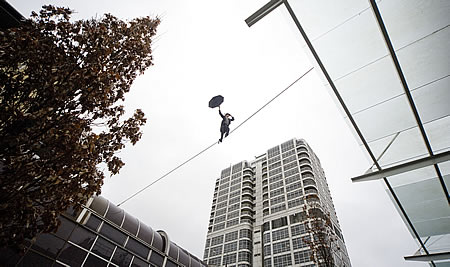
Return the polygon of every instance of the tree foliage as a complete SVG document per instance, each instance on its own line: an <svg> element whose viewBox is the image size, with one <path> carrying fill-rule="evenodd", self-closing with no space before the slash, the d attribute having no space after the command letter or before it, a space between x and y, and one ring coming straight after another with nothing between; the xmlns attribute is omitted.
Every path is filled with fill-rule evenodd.
<svg viewBox="0 0 450 267"><path fill-rule="evenodd" d="M333 231L333 227L330 216L330 215L322 212L320 205L310 204L304 208L307 220L307 232L310 234L302 240L311 248L311 259L317 266L332 267L337 266L335 261L334 256L340 249L337 243L337 238Z"/></svg>
<svg viewBox="0 0 450 267"><path fill-rule="evenodd" d="M138 18L125 22L109 14L99 19L70 21L72 10L45 5L39 14L33 12L30 19L26 21L18 28L0 31L0 242L1 246L19 244L26 238L33 238L37 233L53 231L58 225L58 215L69 207L83 203L92 195L100 192L105 173L99 169L99 164L104 163L111 174L117 174L124 164L117 154L128 143L135 144L142 136L140 128L146 121L143 111L138 110L129 118L124 118L124 108L121 104L136 77L152 65L152 41L160 21L148 17Z"/></svg>

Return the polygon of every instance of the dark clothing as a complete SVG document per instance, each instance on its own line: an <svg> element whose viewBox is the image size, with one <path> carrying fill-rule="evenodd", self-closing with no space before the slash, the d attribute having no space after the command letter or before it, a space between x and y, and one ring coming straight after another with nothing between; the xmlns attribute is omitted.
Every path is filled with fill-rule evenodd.
<svg viewBox="0 0 450 267"><path fill-rule="evenodd" d="M222 142L222 140L225 134L225 137L227 137L229 133L230 129L229 130L229 126L232 120L233 121L234 121L234 117L230 115L232 117L230 118L229 118L221 113L220 108L219 110L219 114L222 118L221 126L220 130L221 134L221 138L220 138L219 142Z"/></svg>

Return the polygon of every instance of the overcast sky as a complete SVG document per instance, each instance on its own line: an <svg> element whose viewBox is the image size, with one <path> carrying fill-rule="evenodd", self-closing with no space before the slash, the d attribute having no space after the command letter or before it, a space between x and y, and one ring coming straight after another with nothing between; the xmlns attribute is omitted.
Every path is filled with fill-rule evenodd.
<svg viewBox="0 0 450 267"><path fill-rule="evenodd" d="M126 99L127 110L143 109L148 119L141 141L135 146L129 146L120 155L126 163L119 174L106 180L101 194L116 204L214 142L219 138L220 118L216 109L209 109L207 105L210 97L220 94L226 97L221 109L235 116L236 120L230 127L236 126L312 66L305 54L292 24L282 10L277 10L250 28L243 21L264 4L267 0L187 1L116 1L76 1L8 0L12 5L28 18L31 10L39 10L44 3L68 7L76 11L74 19L85 19L110 13L122 19L129 19L141 16L159 16L162 20L154 46L154 65L136 80ZM404 262L403 256L412 255L418 248L388 196L380 181L352 184L350 178L364 173L370 165L317 74L312 72L241 127L221 144L216 146L121 206L125 210L156 230L166 230L170 239L202 259L215 182L222 169L243 160L250 161L270 148L292 138L304 138L319 157L326 174L351 261L353 266L428 266L424 263Z"/></svg>

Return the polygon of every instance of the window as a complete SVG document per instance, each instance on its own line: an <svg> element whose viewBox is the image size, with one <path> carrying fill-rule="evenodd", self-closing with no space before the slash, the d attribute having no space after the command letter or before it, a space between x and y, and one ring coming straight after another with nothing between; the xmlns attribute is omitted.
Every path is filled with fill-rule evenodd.
<svg viewBox="0 0 450 267"><path fill-rule="evenodd" d="M264 259L264 266L267 267L271 267L272 266L271 262L271 258L267 258L269 259Z"/></svg>
<svg viewBox="0 0 450 267"><path fill-rule="evenodd" d="M223 214L222 216L216 217L214 221L215 224L222 222L224 222L226 218L225 214L224 216Z"/></svg>
<svg viewBox="0 0 450 267"><path fill-rule="evenodd" d="M280 229L272 232L272 240L275 241L287 238L289 237L289 233L288 228L283 228L285 229Z"/></svg>
<svg viewBox="0 0 450 267"><path fill-rule="evenodd" d="M227 200L228 199L228 195L226 195L218 197L217 202L219 203Z"/></svg>
<svg viewBox="0 0 450 267"><path fill-rule="evenodd" d="M276 229L287 225L287 217L283 217L278 219L272 220L272 229Z"/></svg>
<svg viewBox="0 0 450 267"><path fill-rule="evenodd" d="M228 188L220 191L219 191L218 195L219 197L224 195L227 194L228 194Z"/></svg>
<svg viewBox="0 0 450 267"><path fill-rule="evenodd" d="M292 263L291 254L288 254L279 256L273 258L274 262L274 267L283 267L292 265Z"/></svg>
<svg viewBox="0 0 450 267"><path fill-rule="evenodd" d="M131 238L130 237L125 248L127 248L138 255L146 259L148 255L149 251L149 248L140 243L135 240Z"/></svg>
<svg viewBox="0 0 450 267"><path fill-rule="evenodd" d="M150 262L156 265L157 266L162 266L164 259L164 257L156 252L157 251L152 251L150 258ZM141 266L145 266L147 265L144 261L143 263L145 265L138 265L139 267ZM136 257L135 258L136 260Z"/></svg>
<svg viewBox="0 0 450 267"><path fill-rule="evenodd" d="M229 194L231 195L228 197L232 198L236 196L240 195L240 191L235 191Z"/></svg>
<svg viewBox="0 0 450 267"><path fill-rule="evenodd" d="M78 245L84 248L89 250L95 239L96 235L95 235L89 231L81 227L77 227L73 232L69 240Z"/></svg>
<svg viewBox="0 0 450 267"><path fill-rule="evenodd" d="M208 265L219 266L221 263L221 258L220 256L218 257L212 258L208 260Z"/></svg>
<svg viewBox="0 0 450 267"><path fill-rule="evenodd" d="M252 238L252 234L251 230L247 229L241 229L239 232L240 239L241 238L250 238L250 239Z"/></svg>
<svg viewBox="0 0 450 267"><path fill-rule="evenodd" d="M263 225L263 232L270 230L270 222L265 222Z"/></svg>
<svg viewBox="0 0 450 267"><path fill-rule="evenodd" d="M252 250L252 245L250 240L249 240L243 239L245 240L239 240L239 247L240 251L241 249L245 249Z"/></svg>
<svg viewBox="0 0 450 267"><path fill-rule="evenodd" d="M92 266L105 267L109 264L107 262L103 260L98 257L94 256L94 254L89 254L89 255L84 264L84 266Z"/></svg>
<svg viewBox="0 0 450 267"><path fill-rule="evenodd" d="M289 172L286 170L289 170L293 168L298 166L297 162L295 161L290 163L289 163L283 166L284 170L285 170L285 174ZM297 168L297 172L298 174L298 170ZM286 176L288 176L287 174Z"/></svg>
<svg viewBox="0 0 450 267"><path fill-rule="evenodd" d="M271 255L271 245L268 245L264 246L264 256L268 256Z"/></svg>
<svg viewBox="0 0 450 267"><path fill-rule="evenodd" d="M291 150L285 153L282 154L283 158L286 158L296 153L296 151L295 150Z"/></svg>
<svg viewBox="0 0 450 267"><path fill-rule="evenodd" d="M235 232L227 233L225 236L225 242L226 242L238 239L238 231L233 231Z"/></svg>
<svg viewBox="0 0 450 267"><path fill-rule="evenodd" d="M300 180L300 175L298 174L295 175L288 178L286 178L285 182L286 184L290 184L292 183Z"/></svg>
<svg viewBox="0 0 450 267"><path fill-rule="evenodd" d="M227 243L224 245L224 253L226 253L234 251L238 250L237 249L238 243L236 240L235 242Z"/></svg>
<svg viewBox="0 0 450 267"><path fill-rule="evenodd" d="M243 261L250 262L251 264L252 260L252 256L250 252L239 252L238 255L238 262L241 262Z"/></svg>
<svg viewBox="0 0 450 267"><path fill-rule="evenodd" d="M241 188L241 184L240 183L233 186L230 187L230 192L232 192L236 190L239 190Z"/></svg>
<svg viewBox="0 0 450 267"><path fill-rule="evenodd" d="M281 162L277 162L275 163L270 165L269 168L271 170L281 166Z"/></svg>
<svg viewBox="0 0 450 267"><path fill-rule="evenodd" d="M280 187L284 186L284 184L283 180L280 180L280 181L273 183L272 182L269 186L270 190L273 190Z"/></svg>
<svg viewBox="0 0 450 267"><path fill-rule="evenodd" d="M282 174L278 174L278 175L273 176L269 178L269 182L272 183L273 183L282 179L282 177L283 179Z"/></svg>
<svg viewBox="0 0 450 267"><path fill-rule="evenodd" d="M263 236L263 242L264 244L269 243L270 243L271 239L271 237L270 233L265 233Z"/></svg>
<svg viewBox="0 0 450 267"><path fill-rule="evenodd" d="M282 171L281 167L280 167L276 169L274 169L269 171L269 176L271 176L281 173Z"/></svg>
<svg viewBox="0 0 450 267"><path fill-rule="evenodd" d="M285 204L284 203L277 206L272 207L271 210L271 214L281 211L285 210L286 208Z"/></svg>
<svg viewBox="0 0 450 267"><path fill-rule="evenodd" d="M311 252L308 250L304 251L302 251L296 252L294 254L294 258L295 264L299 264L311 261Z"/></svg>
<svg viewBox="0 0 450 267"><path fill-rule="evenodd" d="M303 224L298 224L300 225L291 226L291 232L292 236L297 236L303 234L307 233L306 232L306 226Z"/></svg>
<svg viewBox="0 0 450 267"><path fill-rule="evenodd" d="M280 195L284 193L284 188L278 188L280 189L276 189L270 192L270 196L273 197Z"/></svg>
<svg viewBox="0 0 450 267"><path fill-rule="evenodd" d="M226 213L226 208L218 210L217 210L215 214L217 216L218 216L222 215Z"/></svg>
<svg viewBox="0 0 450 267"><path fill-rule="evenodd" d="M227 202L221 202L223 203L219 203L217 206L217 209L219 209L227 206Z"/></svg>
<svg viewBox="0 0 450 267"><path fill-rule="evenodd" d="M227 221L227 227L229 227L239 224L239 218L237 218Z"/></svg>
<svg viewBox="0 0 450 267"><path fill-rule="evenodd" d="M296 190L298 191L291 192L287 194L287 199L289 200L302 196L303 194L302 190Z"/></svg>
<svg viewBox="0 0 450 267"><path fill-rule="evenodd" d="M117 247L115 253L114 251L114 255L111 260L114 263L120 266L129 266L130 263L132 258L132 254L129 253L123 249L119 247Z"/></svg>
<svg viewBox="0 0 450 267"><path fill-rule="evenodd" d="M227 219L231 219L239 216L239 212L240 214L239 210L232 212L227 215Z"/></svg>
<svg viewBox="0 0 450 267"><path fill-rule="evenodd" d="M213 227L213 231L216 231L221 230L225 228L225 223L222 223L218 224Z"/></svg>
<svg viewBox="0 0 450 267"><path fill-rule="evenodd" d="M282 152L288 151L289 150L293 148L294 148L294 144L293 140L288 140L290 141L285 142L282 144L281 145Z"/></svg>
<svg viewBox="0 0 450 267"><path fill-rule="evenodd" d="M228 213L229 212L236 210L240 208L240 203L235 204L231 205L230 205L228 209Z"/></svg>
<svg viewBox="0 0 450 267"><path fill-rule="evenodd" d="M108 260L109 260L114 250L115 246L110 242L101 237L98 237L98 238L93 248L92 247L92 252Z"/></svg>
<svg viewBox="0 0 450 267"><path fill-rule="evenodd" d="M86 256L87 252L79 248L68 243L67 242L63 249L58 258L58 260L59 260L71 266L81 266L82 263Z"/></svg>
<svg viewBox="0 0 450 267"><path fill-rule="evenodd" d="M210 254L209 256L211 257L219 255L223 254L222 253L222 245L218 245L220 246L213 247L212 246L210 250Z"/></svg>
<svg viewBox="0 0 450 267"><path fill-rule="evenodd" d="M303 204L303 200L299 198L288 202L288 208L296 207L299 206Z"/></svg>
<svg viewBox="0 0 450 267"><path fill-rule="evenodd" d="M274 147L270 149L269 149L267 153L269 158L273 157L280 154L279 147L277 146L275 147ZM270 164L270 159L269 162Z"/></svg>
<svg viewBox="0 0 450 267"><path fill-rule="evenodd" d="M288 157L284 159L283 160L283 164L286 164L291 162L297 159L298 158L294 155Z"/></svg>
<svg viewBox="0 0 450 267"><path fill-rule="evenodd" d="M299 182L291 184L286 186L286 191L289 192L293 191L294 190L298 189L302 187L300 180Z"/></svg>
<svg viewBox="0 0 450 267"><path fill-rule="evenodd" d="M224 255L223 260L223 264L231 264L236 263L236 255L237 257L236 253L234 253L232 254Z"/></svg>
<svg viewBox="0 0 450 267"><path fill-rule="evenodd" d="M234 204L240 202L240 197L236 197L234 198L229 200L229 205Z"/></svg>
<svg viewBox="0 0 450 267"><path fill-rule="evenodd" d="M36 241L32 247L33 249L42 253L50 257L55 258L60 250L64 245L65 241L51 234L39 234Z"/></svg>
<svg viewBox="0 0 450 267"><path fill-rule="evenodd" d="M284 195L282 195L271 199L270 201L270 205L273 205L271 206L284 202L285 200L285 199Z"/></svg>
<svg viewBox="0 0 450 267"><path fill-rule="evenodd" d="M273 243L273 254L276 254L288 251L290 250L290 241L288 240L284 241L282 241L277 243Z"/></svg>
<svg viewBox="0 0 450 267"><path fill-rule="evenodd" d="M293 247L294 251L296 249L305 248L303 247L308 247L308 243L304 241L307 241L309 239L308 236L304 236L306 237L296 238L292 239ZM307 240L304 240L305 239Z"/></svg>
<svg viewBox="0 0 450 267"><path fill-rule="evenodd" d="M295 174L298 174L299 172L298 168L294 168L290 169L284 172L286 178L287 177L288 177Z"/></svg>

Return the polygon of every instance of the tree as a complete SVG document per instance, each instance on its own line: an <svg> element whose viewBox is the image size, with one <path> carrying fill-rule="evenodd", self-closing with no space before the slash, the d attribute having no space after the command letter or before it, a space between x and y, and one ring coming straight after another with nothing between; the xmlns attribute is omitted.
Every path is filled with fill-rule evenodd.
<svg viewBox="0 0 450 267"><path fill-rule="evenodd" d="M135 144L142 136L140 128L146 121L143 111L138 110L129 118L124 118L124 108L121 104L136 77L152 65L152 41L161 20L148 17L138 18L125 22L109 14L99 19L70 21L72 10L51 6L44 6L38 14L33 12L30 18L17 28L0 31L0 246L18 245L26 238L33 238L37 233L54 231L59 224L58 215L70 207L85 203L89 197L99 192L106 173L99 168L99 164L104 164L111 175L117 174L124 164L116 154L128 143Z"/></svg>
<svg viewBox="0 0 450 267"><path fill-rule="evenodd" d="M307 232L310 234L302 239L311 249L311 259L317 266L332 267L336 266L334 256L340 249L337 243L337 238L333 231L333 226L331 220L330 215L323 212L318 204L309 204L304 208L307 222Z"/></svg>

